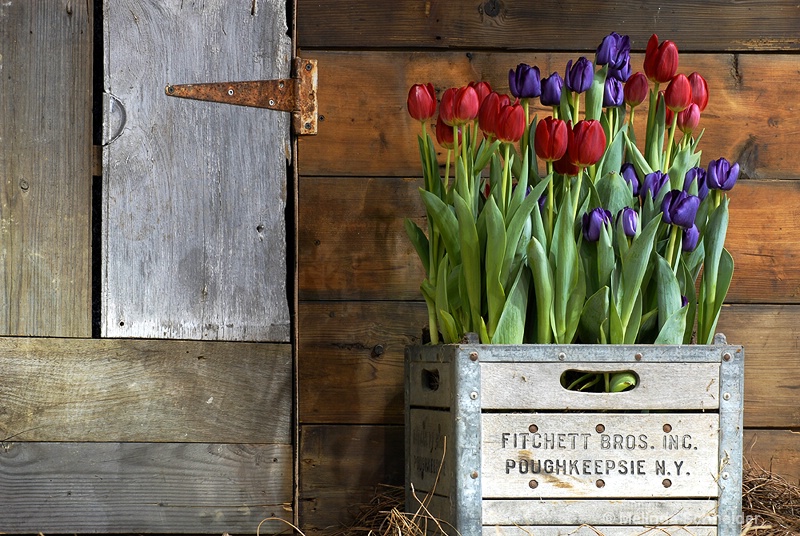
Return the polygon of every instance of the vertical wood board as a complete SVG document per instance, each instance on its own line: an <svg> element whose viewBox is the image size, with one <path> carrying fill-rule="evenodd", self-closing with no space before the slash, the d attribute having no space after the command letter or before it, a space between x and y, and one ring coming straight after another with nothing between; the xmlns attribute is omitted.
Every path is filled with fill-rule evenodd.
<svg viewBox="0 0 800 536"><path fill-rule="evenodd" d="M259 523L268 516L292 520L292 453L289 445L172 444L134 443L22 443L11 442L0 449L0 497L2 508L0 530L4 533L200 533L219 534L224 533L255 534ZM261 527L261 534L281 532L286 526L283 522L271 521Z"/></svg>
<svg viewBox="0 0 800 536"><path fill-rule="evenodd" d="M213 0L202 2L125 0L104 5L105 87L106 92L104 170L102 313L103 336L124 337L289 341L289 322L286 265L287 160L290 156L288 113L166 97L164 87L171 84L288 78L291 59L291 42L287 35L285 1Z"/></svg>
<svg viewBox="0 0 800 536"><path fill-rule="evenodd" d="M79 337L91 336L91 233L92 55L92 13L89 2L41 1L5 1L0 4L0 285L4 292L0 304L0 334L11 335Z"/></svg>

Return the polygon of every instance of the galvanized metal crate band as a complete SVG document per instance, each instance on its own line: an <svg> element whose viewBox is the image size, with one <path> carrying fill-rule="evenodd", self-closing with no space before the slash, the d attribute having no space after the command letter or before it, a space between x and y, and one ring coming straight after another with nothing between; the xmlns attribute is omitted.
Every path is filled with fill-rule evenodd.
<svg viewBox="0 0 800 536"><path fill-rule="evenodd" d="M692 534L737 535L741 534L743 390L744 349L727 344L723 335L718 335L714 345L659 346L653 345L497 345L463 344L407 347L406 352L406 468L407 510L418 511L421 500L449 533L467 536L498 534L595 534L636 534L655 526L661 534L685 533L689 526ZM585 372L632 371L638 378L636 388L622 393L593 393L570 391L562 387L561 375L574 370Z"/></svg>

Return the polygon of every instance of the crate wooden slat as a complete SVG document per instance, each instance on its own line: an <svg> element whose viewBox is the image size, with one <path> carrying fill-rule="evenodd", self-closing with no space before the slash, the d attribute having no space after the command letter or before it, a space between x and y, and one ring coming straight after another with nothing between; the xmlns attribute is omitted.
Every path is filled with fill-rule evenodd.
<svg viewBox="0 0 800 536"><path fill-rule="evenodd" d="M260 521L268 516L292 521L292 445L263 444L245 445L194 443L109 443L17 442L4 442L0 455L0 497L3 513L0 517L0 531L7 533L220 533L254 534ZM272 520L261 527L261 534L281 532L288 525Z"/></svg>
<svg viewBox="0 0 800 536"><path fill-rule="evenodd" d="M800 15L795 4L787 0L771 2L767 10L756 3L721 0L702 2L671 2L668 7L656 0L638 0L634 2L604 2L601 9L591 0L550 0L531 2L524 0L453 2L442 3L408 0L386 3L363 0L349 2L300 0L298 4L298 37L300 47L328 48L462 48L466 49L497 48L568 50L593 50L610 30L629 35L641 49L652 33L676 41L682 49L709 51L797 50L800 46L796 30L800 23ZM565 31L565 21L569 21L568 26L582 31Z"/></svg>

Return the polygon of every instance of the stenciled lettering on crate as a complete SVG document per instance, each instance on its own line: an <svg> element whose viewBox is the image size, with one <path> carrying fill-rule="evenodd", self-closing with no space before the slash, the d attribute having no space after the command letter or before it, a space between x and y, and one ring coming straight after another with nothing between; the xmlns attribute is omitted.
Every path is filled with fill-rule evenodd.
<svg viewBox="0 0 800 536"><path fill-rule="evenodd" d="M407 509L414 512L424 500L430 513L461 534L579 534L591 527L589 534L632 534L652 526L667 534L680 533L689 525L693 534L738 534L741 526L741 487L743 348L719 342L712 346L661 347L581 346L511 346L451 345L408 348L406 358L406 461ZM633 391L613 394L568 392L561 386L560 377L567 370L607 372L630 370L640 379Z"/></svg>

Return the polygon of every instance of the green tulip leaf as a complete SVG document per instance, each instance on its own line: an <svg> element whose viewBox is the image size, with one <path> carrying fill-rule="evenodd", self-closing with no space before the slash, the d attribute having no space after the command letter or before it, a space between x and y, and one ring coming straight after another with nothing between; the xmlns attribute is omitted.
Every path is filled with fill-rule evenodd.
<svg viewBox="0 0 800 536"><path fill-rule="evenodd" d="M426 277L430 277L430 273L429 242L427 237L420 227L410 219L406 218L404 221L404 227L407 235L421 261L426 273Z"/></svg>
<svg viewBox="0 0 800 536"><path fill-rule="evenodd" d="M605 65L595 72L592 84L586 93L585 115L587 120L600 120L601 116L606 75L609 67Z"/></svg>
<svg viewBox="0 0 800 536"><path fill-rule="evenodd" d="M621 260L622 270L619 295L614 298L616 302L623 328L623 333L627 332L627 326L630 320L648 265L653 246L655 234L661 219L657 217L652 219L642 231L632 242L625 256Z"/></svg>
<svg viewBox="0 0 800 536"><path fill-rule="evenodd" d="M488 198L482 214L486 215L486 223L487 235L485 261L486 295L488 306L488 319L487 332L490 339L494 339L494 333L506 302L506 298L503 283L505 276L503 272L505 261L509 260L506 255L506 232L502 215L493 198Z"/></svg>
<svg viewBox="0 0 800 536"><path fill-rule="evenodd" d="M656 276L658 307L659 329L662 329L667 320L672 317L675 312L681 308L681 291L678 280L674 273L672 268L666 259L656 253Z"/></svg>
<svg viewBox="0 0 800 536"><path fill-rule="evenodd" d="M677 151L672 164L668 172L670 179L670 188L682 190L686 173L690 169L699 165L701 153L694 153L690 146L686 146ZM697 196L697 193L692 194Z"/></svg>
<svg viewBox="0 0 800 536"><path fill-rule="evenodd" d="M596 181L595 185L600 201L600 205L611 212L612 217L616 217L619 211L626 207L630 207L634 206L632 193L630 188L622 176L615 172L606 174Z"/></svg>
<svg viewBox="0 0 800 536"><path fill-rule="evenodd" d="M623 158L626 146L625 137L628 125L626 124L616 132L614 137L611 142L598 165L600 172L600 176L603 177L609 174L618 174L623 162ZM613 210L612 213L617 214Z"/></svg>
<svg viewBox="0 0 800 536"><path fill-rule="evenodd" d="M535 342L542 344L548 344L552 342L552 333L550 321L550 314L553 302L553 275L545 248L539 239L533 237L528 246L528 263L533 275L534 292L536 304L537 337Z"/></svg>
<svg viewBox="0 0 800 536"><path fill-rule="evenodd" d="M506 302L492 339L492 344L523 344L529 288L529 278L527 270L520 266Z"/></svg>
<svg viewBox="0 0 800 536"><path fill-rule="evenodd" d="M674 345L683 343L686 329L686 323L688 307L682 307L677 310L664 322L654 343L657 344L667 344Z"/></svg>
<svg viewBox="0 0 800 536"><path fill-rule="evenodd" d="M635 344L640 330L641 325L643 301L643 293L639 290L634 301L634 306L632 310L630 318L628 322L624 327L625 333L624 331L623 344Z"/></svg>
<svg viewBox="0 0 800 536"><path fill-rule="evenodd" d="M721 260L728 222L728 201L726 197L722 202L710 215L704 238L705 248L705 259L701 287L700 303L698 314L698 344L712 344L714 335L713 331L715 326L719 308L717 308L717 286ZM718 192L712 192L708 195L714 195Z"/></svg>
<svg viewBox="0 0 800 536"><path fill-rule="evenodd" d="M579 337L582 343L589 344L604 344L608 341L604 340L606 332L609 320L610 288L606 286L601 288L590 297L585 303L582 311L578 329Z"/></svg>
<svg viewBox="0 0 800 536"><path fill-rule="evenodd" d="M451 207L446 204L438 197L434 194L420 188L420 195L429 215L429 224L440 233L447 253L455 264L460 263L460 252L459 223Z"/></svg>
<svg viewBox="0 0 800 536"><path fill-rule="evenodd" d="M457 193L454 197L455 208L458 221L461 250L462 278L465 285L470 320L467 325L468 331L477 331L481 308L481 257L477 229L471 211L466 201Z"/></svg>

